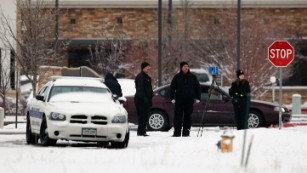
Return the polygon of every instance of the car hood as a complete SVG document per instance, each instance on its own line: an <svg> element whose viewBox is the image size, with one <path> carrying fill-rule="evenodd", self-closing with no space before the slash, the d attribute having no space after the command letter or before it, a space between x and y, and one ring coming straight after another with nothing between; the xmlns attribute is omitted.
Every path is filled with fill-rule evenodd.
<svg viewBox="0 0 307 173"><path fill-rule="evenodd" d="M50 112L54 112L61 113L68 115L76 114L99 115L112 116L120 114L121 115L127 115L126 111L120 104L107 102L108 103L104 103L98 102L100 103L84 102L51 102L53 103L49 103L48 109L49 107Z"/></svg>
<svg viewBox="0 0 307 173"><path fill-rule="evenodd" d="M269 101L255 100L251 100L251 103L256 103L269 105L274 106L278 106L278 104L277 103L267 102Z"/></svg>
<svg viewBox="0 0 307 173"><path fill-rule="evenodd" d="M263 104L274 107L278 107L280 105L278 103L274 103L266 101L258 100L251 100L251 103ZM284 105L282 105L282 107L287 107Z"/></svg>

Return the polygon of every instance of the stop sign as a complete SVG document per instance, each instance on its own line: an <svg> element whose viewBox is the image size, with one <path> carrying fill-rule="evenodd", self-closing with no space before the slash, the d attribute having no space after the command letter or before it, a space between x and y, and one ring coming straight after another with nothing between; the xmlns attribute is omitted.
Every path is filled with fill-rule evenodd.
<svg viewBox="0 0 307 173"><path fill-rule="evenodd" d="M273 42L268 48L268 58L269 60L274 66L279 67L285 67L287 66L293 61L294 57L294 49L291 44L284 40L280 40Z"/></svg>

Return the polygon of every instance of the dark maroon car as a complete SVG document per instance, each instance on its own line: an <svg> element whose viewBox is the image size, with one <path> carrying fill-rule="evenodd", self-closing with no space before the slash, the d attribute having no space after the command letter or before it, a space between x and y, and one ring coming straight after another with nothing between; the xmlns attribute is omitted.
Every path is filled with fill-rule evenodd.
<svg viewBox="0 0 307 173"><path fill-rule="evenodd" d="M201 126L203 121L205 126L235 126L234 112L231 100L232 99L226 91L219 87L216 87L210 90L210 84L206 83L201 83L201 102L197 104L194 104L194 110L192 116L192 126ZM169 99L169 85L165 85L154 90L153 104L150 113L148 124L148 130L161 131L169 130L173 124L174 108L174 104L171 103ZM279 112L278 105L268 102L256 100L251 101L248 123L249 128L266 127L278 124L279 120ZM130 123L137 124L137 116L133 96L128 96L124 106L128 112L128 118ZM286 107L282 107L282 122L288 122L291 118L291 114ZM209 90L211 93L211 98L208 100ZM207 101L208 102L206 111L204 111Z"/></svg>

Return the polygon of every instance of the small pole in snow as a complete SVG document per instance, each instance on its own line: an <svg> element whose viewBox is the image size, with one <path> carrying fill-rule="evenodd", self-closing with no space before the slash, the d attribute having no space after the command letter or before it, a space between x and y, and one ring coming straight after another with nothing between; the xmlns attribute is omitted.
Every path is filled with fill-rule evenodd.
<svg viewBox="0 0 307 173"><path fill-rule="evenodd" d="M246 131L248 130L244 129L244 133L243 144L242 151L241 162L241 166L243 166L244 160L245 150L246 136Z"/></svg>
<svg viewBox="0 0 307 173"><path fill-rule="evenodd" d="M245 165L243 166L247 167L250 154L251 148L253 141L253 137L254 137L252 134L248 148L247 155L246 156Z"/></svg>

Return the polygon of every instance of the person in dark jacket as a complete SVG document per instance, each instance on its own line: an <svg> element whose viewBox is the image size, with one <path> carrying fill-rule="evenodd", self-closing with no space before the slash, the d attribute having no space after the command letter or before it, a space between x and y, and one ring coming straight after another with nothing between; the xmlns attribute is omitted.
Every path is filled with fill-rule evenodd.
<svg viewBox="0 0 307 173"><path fill-rule="evenodd" d="M244 75L244 71L241 70L237 70L236 73L237 79L231 84L231 88L229 89L229 93L231 97L233 97L232 101L235 115L235 118L237 126L237 130L246 129L248 128L248 118L250 103L250 87L249 82L245 79Z"/></svg>
<svg viewBox="0 0 307 173"><path fill-rule="evenodd" d="M112 94L114 94L118 97L122 97L123 93L122 95L122 90L120 85L117 80L111 73L107 73L105 77L105 82L104 82L107 87L111 90Z"/></svg>
<svg viewBox="0 0 307 173"><path fill-rule="evenodd" d="M152 102L153 92L151 82L151 78L148 74L150 70L150 64L146 62L141 63L141 72L137 75L135 79L135 83L136 91L134 99L137 113L138 117L138 125L137 136L148 136L146 133L146 128L148 121L150 110L151 105L152 107Z"/></svg>
<svg viewBox="0 0 307 173"><path fill-rule="evenodd" d="M174 119L174 132L173 137L185 136L186 137L190 135L191 121L191 115L193 111L193 106L194 102L199 103L200 101L200 84L198 80L194 74L190 73L189 66L187 62L180 62L180 72L174 76L171 82L170 89L170 97L171 101L175 104Z"/></svg>

